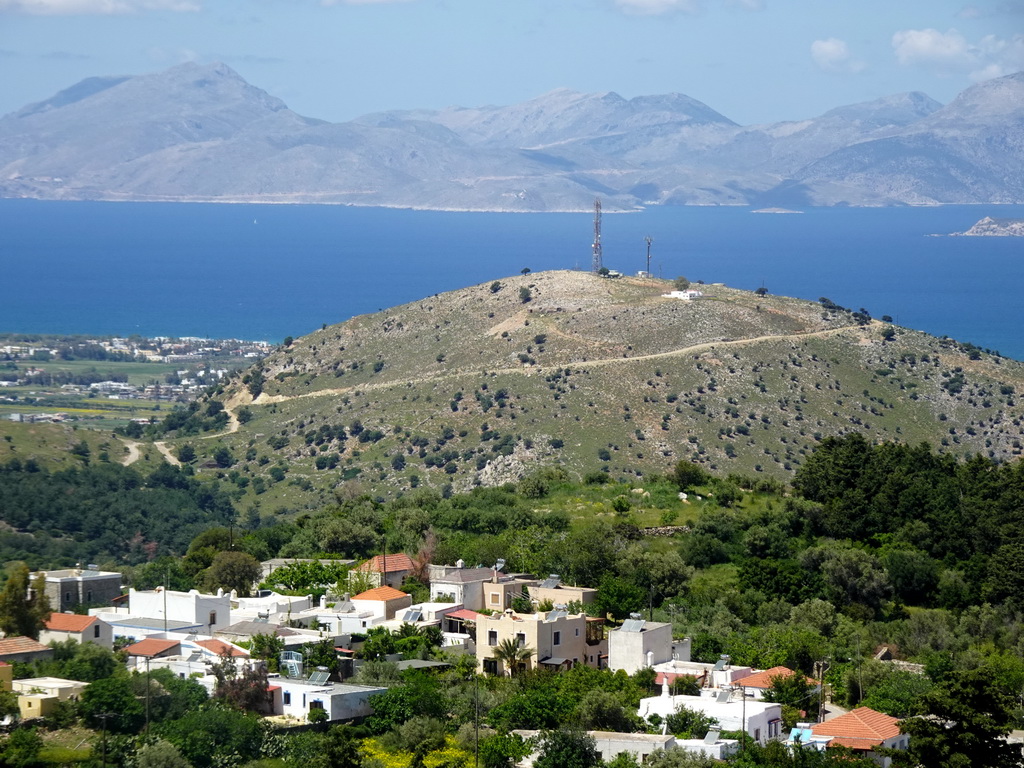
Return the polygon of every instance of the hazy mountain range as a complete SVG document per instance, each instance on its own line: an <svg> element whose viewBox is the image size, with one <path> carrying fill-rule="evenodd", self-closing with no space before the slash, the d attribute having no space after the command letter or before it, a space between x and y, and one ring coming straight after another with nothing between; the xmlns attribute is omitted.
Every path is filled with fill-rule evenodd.
<svg viewBox="0 0 1024 768"><path fill-rule="evenodd" d="M600 195L606 209L629 209L644 205L729 204L763 206L1024 203L1024 72L971 86L945 107L922 93L899 94L833 110L809 120L742 127L708 106L680 93L624 99L615 93L585 94L561 89L517 105L384 112L337 124L297 115L280 100L251 85L227 66L189 63L146 76L87 79L47 99L0 118L0 196L69 199L336 203L417 208L533 211L586 209Z"/></svg>

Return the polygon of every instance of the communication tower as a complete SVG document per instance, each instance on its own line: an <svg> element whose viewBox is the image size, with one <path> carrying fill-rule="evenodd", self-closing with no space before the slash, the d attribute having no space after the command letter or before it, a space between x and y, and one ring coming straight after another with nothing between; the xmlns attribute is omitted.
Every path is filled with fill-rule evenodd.
<svg viewBox="0 0 1024 768"><path fill-rule="evenodd" d="M649 278L650 272L651 246L653 241L653 237L649 236L645 236L644 240L646 244L646 274Z"/></svg>
<svg viewBox="0 0 1024 768"><path fill-rule="evenodd" d="M601 240L601 202L599 197L595 201L594 235L592 265L592 272L596 274L601 271L603 264L603 258Z"/></svg>

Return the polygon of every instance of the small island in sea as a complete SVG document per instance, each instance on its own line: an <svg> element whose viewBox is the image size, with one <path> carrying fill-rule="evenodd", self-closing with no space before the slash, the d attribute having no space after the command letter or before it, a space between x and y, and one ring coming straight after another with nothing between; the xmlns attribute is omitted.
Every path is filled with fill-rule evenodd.
<svg viewBox="0 0 1024 768"><path fill-rule="evenodd" d="M1024 236L1024 219L1001 219L986 217L980 220L964 233L951 233L951 236L1009 236L1020 237Z"/></svg>
<svg viewBox="0 0 1024 768"><path fill-rule="evenodd" d="M753 213L768 214L800 214L804 212L802 211L776 207L769 207L767 208L757 209L751 212Z"/></svg>

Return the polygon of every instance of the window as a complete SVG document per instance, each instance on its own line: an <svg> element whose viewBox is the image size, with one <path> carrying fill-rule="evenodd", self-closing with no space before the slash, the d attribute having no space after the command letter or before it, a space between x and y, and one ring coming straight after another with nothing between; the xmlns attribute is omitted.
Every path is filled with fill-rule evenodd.
<svg viewBox="0 0 1024 768"><path fill-rule="evenodd" d="M71 593L69 592L65 592L64 595L64 600L66 603L71 601Z"/></svg>
<svg viewBox="0 0 1024 768"><path fill-rule="evenodd" d="M283 695L283 704L286 705L290 705L291 703L291 693L289 692L284 692Z"/></svg>
<svg viewBox="0 0 1024 768"><path fill-rule="evenodd" d="M579 637L580 631L579 633L579 628L576 628L575 631L575 636L578 637Z"/></svg>
<svg viewBox="0 0 1024 768"><path fill-rule="evenodd" d="M87 590L87 602L91 603L93 599L91 590Z"/></svg>
<svg viewBox="0 0 1024 768"><path fill-rule="evenodd" d="M208 623L211 627L217 623L217 611L209 611L209 621Z"/></svg>
<svg viewBox="0 0 1024 768"><path fill-rule="evenodd" d="M516 639L518 647L522 648L526 646L526 638L524 633L516 633Z"/></svg>
<svg viewBox="0 0 1024 768"><path fill-rule="evenodd" d="M100 627L98 622L94 625L93 636L95 638L99 638L100 636Z"/></svg>
<svg viewBox="0 0 1024 768"><path fill-rule="evenodd" d="M325 708L321 700L314 700L310 702L309 707L310 711L317 710L324 710Z"/></svg>
<svg viewBox="0 0 1024 768"><path fill-rule="evenodd" d="M760 728L756 728L755 731L754 735L754 739L756 742L760 742L761 738L761 732Z"/></svg>
<svg viewBox="0 0 1024 768"><path fill-rule="evenodd" d="M500 594L497 592L491 592L490 595L490 603L496 605L500 604Z"/></svg>
<svg viewBox="0 0 1024 768"><path fill-rule="evenodd" d="M498 663L497 659L491 658L483 659L483 672L490 675L498 675Z"/></svg>
<svg viewBox="0 0 1024 768"><path fill-rule="evenodd" d="M497 630L488 630L487 640L489 646L496 646L498 643L497 634Z"/></svg>
<svg viewBox="0 0 1024 768"><path fill-rule="evenodd" d="M553 645L557 646L560 645L561 635L561 631L555 631L553 634Z"/></svg>

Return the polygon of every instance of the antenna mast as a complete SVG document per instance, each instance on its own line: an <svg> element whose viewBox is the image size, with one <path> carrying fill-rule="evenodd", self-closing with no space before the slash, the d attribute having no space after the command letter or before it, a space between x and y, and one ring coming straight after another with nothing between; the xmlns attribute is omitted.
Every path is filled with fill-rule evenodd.
<svg viewBox="0 0 1024 768"><path fill-rule="evenodd" d="M652 246L653 239L650 235L645 236L644 240L646 244L646 273L649 278L650 275L651 244Z"/></svg>
<svg viewBox="0 0 1024 768"><path fill-rule="evenodd" d="M602 265L603 258L601 240L601 202L599 197L595 201L594 236L592 266L592 272L596 274L602 269Z"/></svg>

